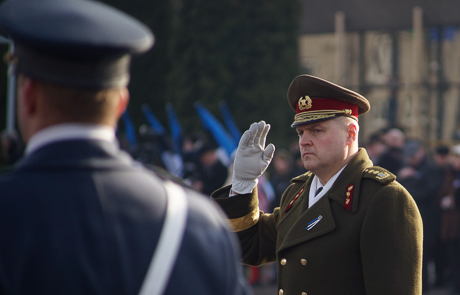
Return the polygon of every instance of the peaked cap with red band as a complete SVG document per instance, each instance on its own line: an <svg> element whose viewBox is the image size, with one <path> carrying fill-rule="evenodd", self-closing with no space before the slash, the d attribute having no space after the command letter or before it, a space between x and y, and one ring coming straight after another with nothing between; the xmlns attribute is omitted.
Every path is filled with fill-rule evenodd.
<svg viewBox="0 0 460 295"><path fill-rule="evenodd" d="M295 119L291 127L314 122L333 119L339 116L348 116L358 121L358 115L364 114L369 111L370 107L369 101L363 96L353 91L320 78L308 75L300 75L294 79L289 87L287 96L290 107L296 111Z"/></svg>

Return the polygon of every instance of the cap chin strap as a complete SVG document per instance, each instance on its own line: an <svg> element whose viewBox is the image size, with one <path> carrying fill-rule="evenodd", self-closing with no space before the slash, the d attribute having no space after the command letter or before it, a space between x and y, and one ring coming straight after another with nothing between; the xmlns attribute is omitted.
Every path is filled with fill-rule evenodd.
<svg viewBox="0 0 460 295"><path fill-rule="evenodd" d="M347 117L351 118L358 122L359 122L359 120L356 116L348 114L347 110L342 111L344 112L339 113L335 112L335 113L330 112L328 113L326 112L322 114L313 114L313 115L305 113L300 113L296 115L295 116L294 121L291 126L293 128L297 126L314 122L323 121L333 119L344 116Z"/></svg>
<svg viewBox="0 0 460 295"><path fill-rule="evenodd" d="M159 295L163 294L168 282L182 243L188 212L188 205L185 191L179 186L169 181L164 184L167 195L167 204L166 215L163 228L161 232L159 240L147 272L140 290L139 295Z"/></svg>

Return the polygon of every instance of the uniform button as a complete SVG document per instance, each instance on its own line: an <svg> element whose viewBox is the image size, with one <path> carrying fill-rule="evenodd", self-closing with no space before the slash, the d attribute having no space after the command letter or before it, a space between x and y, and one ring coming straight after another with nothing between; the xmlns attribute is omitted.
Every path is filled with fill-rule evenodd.
<svg viewBox="0 0 460 295"><path fill-rule="evenodd" d="M280 264L284 266L285 264L286 266L287 261L284 257L282 260L281 258Z"/></svg>
<svg viewBox="0 0 460 295"><path fill-rule="evenodd" d="M302 265L305 265L303 266L307 265L307 260L305 259L301 259L300 261Z"/></svg>
<svg viewBox="0 0 460 295"><path fill-rule="evenodd" d="M302 292L301 295L307 295L307 293L306 292Z"/></svg>
<svg viewBox="0 0 460 295"><path fill-rule="evenodd" d="M280 289L279 291L279 295L283 295L284 293L283 289Z"/></svg>

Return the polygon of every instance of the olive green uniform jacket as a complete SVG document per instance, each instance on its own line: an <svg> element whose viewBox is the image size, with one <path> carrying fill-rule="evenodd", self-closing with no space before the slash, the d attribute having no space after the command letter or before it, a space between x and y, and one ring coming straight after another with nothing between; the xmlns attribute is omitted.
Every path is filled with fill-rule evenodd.
<svg viewBox="0 0 460 295"><path fill-rule="evenodd" d="M395 180L395 176L383 168L374 167L365 150L361 148L358 153L344 169L328 192L309 209L308 198L313 175L309 172L294 179L282 196L280 207L270 214L259 211L256 188L251 194L228 197L230 186L224 187L213 193L212 198L224 209L240 239L243 255L243 263L256 266L269 262L277 261L279 294L288 295L342 295L378 295L406 295L421 294L422 225L422 221L416 205L410 194Z"/></svg>

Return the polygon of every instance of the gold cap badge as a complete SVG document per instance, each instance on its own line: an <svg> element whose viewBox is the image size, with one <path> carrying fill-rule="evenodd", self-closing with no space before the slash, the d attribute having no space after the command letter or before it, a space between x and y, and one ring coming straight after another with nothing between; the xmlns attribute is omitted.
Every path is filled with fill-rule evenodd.
<svg viewBox="0 0 460 295"><path fill-rule="evenodd" d="M300 97L298 104L299 110L306 110L311 108L312 106L312 101L310 97L308 96L303 96L305 97Z"/></svg>

